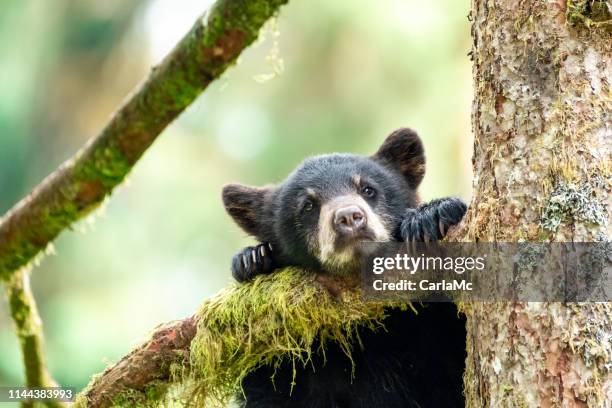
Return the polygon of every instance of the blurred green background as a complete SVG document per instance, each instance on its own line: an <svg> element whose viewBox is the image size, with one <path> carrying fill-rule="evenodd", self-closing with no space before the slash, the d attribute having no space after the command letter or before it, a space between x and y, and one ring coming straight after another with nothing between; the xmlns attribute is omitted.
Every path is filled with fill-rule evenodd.
<svg viewBox="0 0 612 408"><path fill-rule="evenodd" d="M234 181L257 184L280 181L307 155L336 151L372 154L387 134L401 125L415 128L425 140L429 168L421 192L424 200L453 194L470 199L472 140L470 134L471 80L468 0L290 0L274 24L268 25L263 39L244 53L238 64L215 83L169 128L140 161L129 178L91 222L82 222L55 241L56 256L47 256L33 272L32 282L44 323L48 363L54 376L64 386L83 387L91 376L129 351L158 323L192 314L201 302L230 281L229 265L232 254L251 241L225 215L220 198L221 185ZM125 96L182 36L211 1L35 0L4 0L0 14L0 215L5 212L96 133ZM3 301L0 305L0 385L21 385L23 374L18 345Z"/></svg>

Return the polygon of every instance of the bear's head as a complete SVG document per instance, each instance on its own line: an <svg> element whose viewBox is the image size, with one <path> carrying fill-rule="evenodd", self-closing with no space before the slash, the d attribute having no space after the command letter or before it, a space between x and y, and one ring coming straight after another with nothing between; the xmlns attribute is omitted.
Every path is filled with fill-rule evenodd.
<svg viewBox="0 0 612 408"><path fill-rule="evenodd" d="M262 242L270 242L277 261L283 265L294 265L337 274L343 273L354 267L358 243L366 241L383 242L397 239L399 224L407 208L415 208L418 203L416 191L425 174L425 158L422 142L413 130L402 128L389 135L374 155L366 157L349 154L333 154L317 156L307 159L283 182L277 186L251 187L238 184L231 184L224 187L222 195L225 208L242 229Z"/></svg>

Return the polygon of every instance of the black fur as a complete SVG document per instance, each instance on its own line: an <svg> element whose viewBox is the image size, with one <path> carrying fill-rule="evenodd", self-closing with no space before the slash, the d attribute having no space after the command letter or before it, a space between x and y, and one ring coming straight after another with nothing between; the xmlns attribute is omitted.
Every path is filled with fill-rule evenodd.
<svg viewBox="0 0 612 408"><path fill-rule="evenodd" d="M363 329L359 332L364 347L355 345L352 356L354 360L354 378L352 374L353 365L337 344L327 344L325 358L319 351L306 366L296 365L295 384L292 391L293 367L290 361L284 361L276 371L270 366L264 366L248 374L242 384L246 400L242 399L240 406L246 408L454 408L463 406L462 385L465 355L465 320L457 315L456 307L451 303L430 303L423 305L417 305L418 315L411 311L390 310L385 322L385 329L374 331Z"/></svg>
<svg viewBox="0 0 612 408"><path fill-rule="evenodd" d="M412 189L416 189L420 184L425 174L425 158L423 145L417 133L410 129L405 128L401 128L390 134L374 156L378 160L394 168L404 176Z"/></svg>
<svg viewBox="0 0 612 408"><path fill-rule="evenodd" d="M263 219L261 211L265 208L270 194L270 189L262 188L256 188L236 184L226 186L223 190L222 198L227 211L245 232L259 238L259 233L265 226L265 219Z"/></svg>
<svg viewBox="0 0 612 408"><path fill-rule="evenodd" d="M407 209L404 218L399 227L399 241L412 241L421 242L438 241L445 237L446 233L450 227L459 223L467 210L467 206L460 200L456 198L445 198L434 200L415 209Z"/></svg>
<svg viewBox="0 0 612 408"><path fill-rule="evenodd" d="M223 200L228 212L245 231L258 239L262 244L244 249L232 259L232 274L239 281L247 281L258 275L286 266L298 266L329 274L317 251L316 240L323 205L340 196L358 197L385 226L391 239L402 241L435 241L443 238L449 227L458 223L466 211L466 204L455 198L440 199L419 206L416 190L423 178L425 161L423 146L416 133L408 129L399 129L391 134L373 156L365 157L348 154L331 154L308 159L278 186L255 188L235 184L224 187ZM316 353L311 363L297 369L295 387L290 395L293 367L290 361L284 361L277 367L274 385L271 380L274 369L269 366L260 367L247 375L243 382L244 398L241 405L246 408L273 407L317 408L404 407L463 407L461 391L465 354L465 329L463 320L452 303L432 303L423 306L416 317L412 311L391 310L385 324L387 329L374 332L364 329L360 333L361 342L354 343L355 373L351 376L353 366L337 344L327 344L325 357Z"/></svg>

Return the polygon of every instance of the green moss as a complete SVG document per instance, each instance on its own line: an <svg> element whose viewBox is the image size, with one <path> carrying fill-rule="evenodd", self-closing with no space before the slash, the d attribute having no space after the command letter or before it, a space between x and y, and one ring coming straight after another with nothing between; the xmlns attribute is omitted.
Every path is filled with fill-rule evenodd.
<svg viewBox="0 0 612 408"><path fill-rule="evenodd" d="M3 284L8 303L11 317L15 325L16 333L20 339L30 336L40 334L39 318L34 299L31 290L29 280L29 276L31 272L30 268L22 268Z"/></svg>
<svg viewBox="0 0 612 408"><path fill-rule="evenodd" d="M142 391L138 391L130 389L119 395L113 402L112 407L131 407L154 408L162 406L168 389L170 384L162 381L158 381L153 383L148 384L146 388Z"/></svg>
<svg viewBox="0 0 612 408"><path fill-rule="evenodd" d="M228 28L234 30L239 30L244 34L249 44L257 37L260 29L264 23L278 11L279 7L287 3L288 0L222 0L217 2L211 11L207 16L207 29L203 39L203 44L209 47L215 46L222 37L226 35Z"/></svg>
<svg viewBox="0 0 612 408"><path fill-rule="evenodd" d="M357 292L346 292L341 299L332 297L326 289L315 280L313 274L293 269L286 269L272 275L259 277L251 284L238 286L222 293L204 304L199 313L200 317L197 334L191 345L191 368L188 378L191 385L188 400L199 406L224 406L239 390L241 381L248 372L263 364L278 365L284 359L290 359L295 366L308 363L314 350L312 349L315 338L320 335L322 352L328 341L336 341L350 359L351 353L351 343L358 341L356 328L363 326L375 329L381 327L384 316L384 303L366 303Z"/></svg>
<svg viewBox="0 0 612 408"><path fill-rule="evenodd" d="M8 294L9 306L11 312L11 316L15 323L18 329L24 327L29 316L29 306L27 300L24 295L23 291L15 290L7 281L6 286L6 290ZM27 332L25 333L18 333L19 335L28 334Z"/></svg>
<svg viewBox="0 0 612 408"><path fill-rule="evenodd" d="M0 280L7 280L13 272L26 265L38 254L64 229L80 218L89 213L96 205L79 206L75 200L77 187L73 185L66 187L59 187L62 199L48 202L31 220L27 226L27 229L19 230L16 235L16 239L9 241L9 247L5 250L10 256L0 258Z"/></svg>
<svg viewBox="0 0 612 408"><path fill-rule="evenodd" d="M165 402L169 401L167 397L168 390L172 384L161 380L147 384L144 390L125 389L124 391L115 397L111 403L106 406L112 407L127 407L150 408L156 408L166 406ZM87 408L88 402L84 392L81 392L74 401L73 408Z"/></svg>
<svg viewBox="0 0 612 408"><path fill-rule="evenodd" d="M107 139L91 150L89 154L89 159L77 165L74 170L74 176L77 181L86 182L99 182L104 189L108 191L120 183L131 170L132 166L115 139Z"/></svg>
<svg viewBox="0 0 612 408"><path fill-rule="evenodd" d="M602 27L606 27L609 31L612 27L612 6L608 0L567 0L566 8L567 18L572 25L583 25L588 28L601 26Z"/></svg>

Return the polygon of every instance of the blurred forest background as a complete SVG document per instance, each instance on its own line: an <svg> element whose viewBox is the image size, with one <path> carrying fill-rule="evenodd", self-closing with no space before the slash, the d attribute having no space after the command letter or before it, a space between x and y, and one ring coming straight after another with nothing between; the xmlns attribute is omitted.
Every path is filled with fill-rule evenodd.
<svg viewBox="0 0 612 408"><path fill-rule="evenodd" d="M237 65L211 86L144 156L125 183L92 222L84 221L55 241L56 256L47 256L33 273L33 286L45 326L47 356L51 372L62 385L81 388L91 376L129 351L158 323L190 315L205 298L230 282L229 265L232 254L251 241L226 216L220 198L221 185L234 181L261 185L282 180L306 155L337 151L371 154L389 132L400 126L414 127L425 140L429 168L421 191L424 199L453 195L470 198L472 140L470 134L471 80L468 0L333 0L291 0L274 24L269 24L261 41L244 53ZM7 210L96 133L127 94L191 26L196 17L211 4L211 0L104 0L5 0L0 15L0 215ZM0 306L0 385L22 385L21 356L4 301Z"/></svg>

